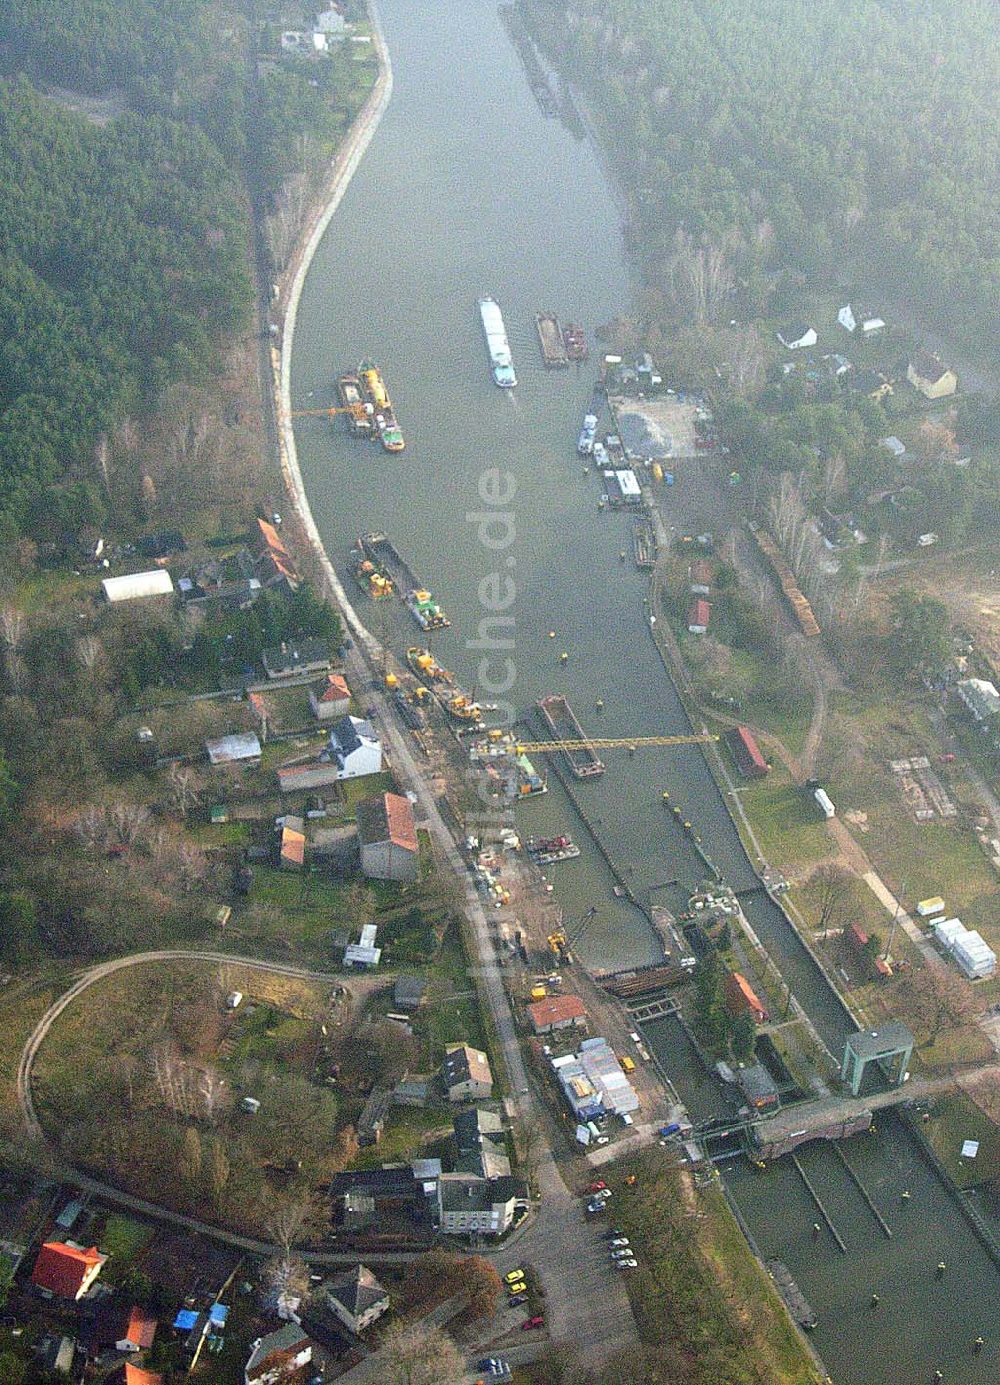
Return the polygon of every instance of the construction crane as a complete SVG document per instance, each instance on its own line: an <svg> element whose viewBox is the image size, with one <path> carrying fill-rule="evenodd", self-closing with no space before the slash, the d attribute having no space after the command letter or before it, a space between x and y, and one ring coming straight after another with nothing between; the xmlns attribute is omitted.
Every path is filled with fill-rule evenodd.
<svg viewBox="0 0 1000 1385"><path fill-rule="evenodd" d="M291 417L327 417L345 413L351 415L356 421L367 420L369 416L365 405L361 403L357 403L346 406L333 406L321 408L301 409L291 410Z"/></svg>
<svg viewBox="0 0 1000 1385"><path fill-rule="evenodd" d="M596 906L592 906L580 918L558 926L548 937L547 941L557 965L569 964L572 960L570 945L576 943L582 936L598 913Z"/></svg>
<svg viewBox="0 0 1000 1385"><path fill-rule="evenodd" d="M516 747L517 754L538 754L589 749L603 749L626 748L630 750L649 747L668 747L680 745L716 742L721 738L715 734L704 733L675 736L646 736L626 738L592 737L581 739L564 739L533 742L519 742Z"/></svg>

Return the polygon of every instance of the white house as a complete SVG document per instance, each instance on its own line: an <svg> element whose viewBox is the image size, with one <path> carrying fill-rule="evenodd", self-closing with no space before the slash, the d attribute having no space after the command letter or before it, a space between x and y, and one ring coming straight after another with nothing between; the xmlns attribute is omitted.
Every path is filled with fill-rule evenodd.
<svg viewBox="0 0 1000 1385"><path fill-rule="evenodd" d="M345 36L346 22L343 15L337 9L331 8L318 15L314 27L314 32L325 34L328 38L336 40L341 39Z"/></svg>
<svg viewBox="0 0 1000 1385"><path fill-rule="evenodd" d="M854 315L851 304L849 303L838 311L837 318L839 324L846 330L852 334L855 330L857 325L857 321Z"/></svg>
<svg viewBox="0 0 1000 1385"><path fill-rule="evenodd" d="M338 778L344 780L379 773L382 768L382 746L370 721L347 715L341 718L331 729L327 749L321 757L339 766Z"/></svg>
<svg viewBox="0 0 1000 1385"><path fill-rule="evenodd" d="M816 331L806 324L790 324L778 331L777 338L781 344L790 350L807 348L815 345L818 339Z"/></svg>

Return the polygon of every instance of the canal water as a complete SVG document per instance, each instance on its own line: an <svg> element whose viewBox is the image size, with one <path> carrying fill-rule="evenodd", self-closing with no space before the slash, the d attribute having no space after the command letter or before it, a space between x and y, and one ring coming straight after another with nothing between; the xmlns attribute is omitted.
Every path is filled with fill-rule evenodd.
<svg viewBox="0 0 1000 1385"><path fill-rule="evenodd" d="M347 576L350 548L359 532L384 529L447 611L454 625L432 637L434 654L485 701L505 659L513 664L513 687L502 696L523 713L546 692L565 692L587 731L625 737L685 732L689 724L651 638L644 603L647 580L633 568L629 518L598 511L599 486L575 454L575 440L594 384L595 366L546 373L539 358L533 315L550 310L583 324L593 345L595 329L629 307L630 286L616 198L596 150L537 106L515 51L487 0L385 0L382 8L396 81L390 107L315 257L300 304L293 362L293 406L334 404L336 375L369 355L381 365L408 443L402 457L389 457L322 420L302 419L296 430L298 453L316 521L335 565ZM606 752L607 774L576 789L640 900L676 904L706 873L689 837L662 806L664 789L682 807L726 881L739 890L753 888L755 877L700 748ZM660 954L644 914L613 896L610 874L552 774L549 794L519 808L522 832L570 832L581 841L583 856L550 872L567 920L599 908L576 951L591 965L610 968L656 960ZM803 1287L821 1316L821 1348L838 1384L912 1379L889 1312L856 1322L840 1308L857 1260L860 1304L872 1293L867 1249L859 1241L846 1256L815 1253L803 1268ZM899 1278L896 1289L938 1344L954 1339L959 1356L993 1314L998 1282L948 1198L932 1181L923 1204L955 1259L974 1267L978 1291L925 1294L923 1248L908 1232L888 1243ZM838 1054L850 1022L772 901L761 893L747 899L747 914L831 1049ZM792 1244L801 1208L794 1169L747 1176L733 1165L732 1188L764 1250L801 1267ZM495 296L504 314L519 381L515 392L500 392L490 381L476 299ZM370 606L359 597L359 609L398 652L425 641L398 602ZM868 1155L891 1183L897 1147L914 1155L905 1137L873 1139ZM948 1380L986 1380L988 1354L948 1365ZM512 594L509 627L496 625L496 605ZM919 1355L928 1381L936 1363Z"/></svg>

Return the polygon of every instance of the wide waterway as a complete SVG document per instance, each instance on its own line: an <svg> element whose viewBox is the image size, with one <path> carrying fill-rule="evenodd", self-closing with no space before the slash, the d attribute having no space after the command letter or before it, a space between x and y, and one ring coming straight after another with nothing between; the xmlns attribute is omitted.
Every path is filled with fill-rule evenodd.
<svg viewBox="0 0 1000 1385"><path fill-rule="evenodd" d="M293 362L293 402L298 408L333 403L336 374L370 355L381 364L408 442L402 458L391 458L323 422L303 420L295 436L315 518L333 561L346 576L349 551L358 532L384 528L455 622L433 639L434 653L485 699L477 640L496 581L514 579L512 647L493 658L512 658L517 674L508 698L521 710L546 692L565 691L587 730L626 737L687 731L686 718L650 637L644 605L645 579L618 555L631 544L628 518L597 512L598 488L575 455L575 438L596 375L593 366L547 373L540 363L533 314L550 309L593 330L628 307L630 288L615 197L595 149L540 112L494 7L483 0L430 0L420 6L389 0L382 7L396 83L390 107L314 259L301 301ZM921 1209L886 1242L871 1217L845 1230L848 1255L808 1237L813 1218L790 1166L751 1175L734 1167L729 1182L763 1250L789 1262L821 1318L816 1342L839 1385L930 1379L939 1361L949 1381L989 1380L998 1360L995 1343L974 1359L969 1345L978 1332L998 1334L995 1270L941 1186L924 1176L911 1140L887 1123L865 1148L865 1177L889 1207L903 1177L918 1189ZM663 789L682 806L726 880L740 890L756 883L724 803L697 747L607 754L606 775L578 791L640 898L674 902L705 873L688 837L662 808ZM568 919L596 904L600 912L577 951L601 968L652 960L659 954L644 916L612 897L612 880L593 846L583 840L584 857L552 871ZM758 895L746 910L827 1043L837 1055L849 1022L776 907ZM485 293L496 297L504 313L520 383L510 395L491 385L476 302ZM520 809L524 831L582 833L571 807L551 777L552 792ZM359 599L360 612L398 651L422 639L398 602L376 610ZM493 468L512 475L516 493L500 508L484 503L479 487ZM931 1273L939 1253L957 1268L951 1292L943 1292ZM471 515L496 508L507 517L487 530ZM685 1055L672 1052L667 1066L682 1078ZM876 1282L886 1308L866 1308Z"/></svg>

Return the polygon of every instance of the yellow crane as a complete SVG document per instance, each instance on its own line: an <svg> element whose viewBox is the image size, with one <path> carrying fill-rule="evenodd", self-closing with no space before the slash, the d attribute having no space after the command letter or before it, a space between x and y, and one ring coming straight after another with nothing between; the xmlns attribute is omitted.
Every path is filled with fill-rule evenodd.
<svg viewBox="0 0 1000 1385"><path fill-rule="evenodd" d="M720 735L705 733L674 736L644 736L627 738L613 737L592 737L580 739L547 740L535 742L519 742L516 746L516 754L538 754L589 749L608 749L625 748L629 750L650 747L670 747L680 745L718 742Z"/></svg>

